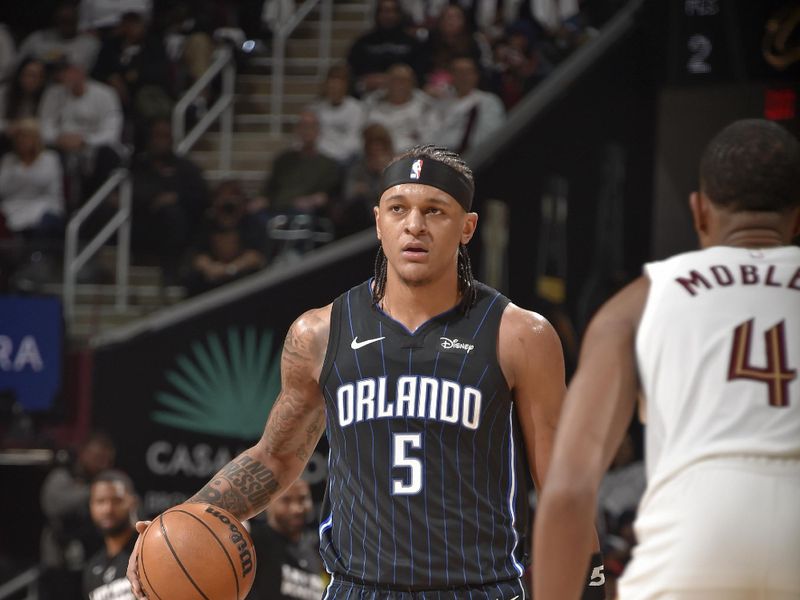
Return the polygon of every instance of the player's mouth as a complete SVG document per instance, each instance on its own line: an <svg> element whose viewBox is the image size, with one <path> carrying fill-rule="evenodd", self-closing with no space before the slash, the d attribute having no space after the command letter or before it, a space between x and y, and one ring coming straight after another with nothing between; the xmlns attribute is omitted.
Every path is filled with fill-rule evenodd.
<svg viewBox="0 0 800 600"><path fill-rule="evenodd" d="M407 259L413 260L417 260L424 259L428 254L428 250L422 244L413 242L408 244L407 244L402 247L402 255Z"/></svg>

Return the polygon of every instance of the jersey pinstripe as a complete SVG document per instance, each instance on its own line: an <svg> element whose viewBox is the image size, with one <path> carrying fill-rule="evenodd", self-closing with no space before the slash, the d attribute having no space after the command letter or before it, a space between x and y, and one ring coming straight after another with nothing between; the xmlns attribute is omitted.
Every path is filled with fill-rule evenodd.
<svg viewBox="0 0 800 600"><path fill-rule="evenodd" d="M509 300L494 290L479 283L477 302L466 316L455 308L426 322L412 333L373 305L368 281L339 296L333 303L329 342L320 380L326 403L330 474L320 529L321 551L327 571L358 581L412 590L443 589L515 579L522 575L526 561L524 539L528 529L527 497L530 486L527 463L510 392L497 360L497 341L500 318Z"/></svg>

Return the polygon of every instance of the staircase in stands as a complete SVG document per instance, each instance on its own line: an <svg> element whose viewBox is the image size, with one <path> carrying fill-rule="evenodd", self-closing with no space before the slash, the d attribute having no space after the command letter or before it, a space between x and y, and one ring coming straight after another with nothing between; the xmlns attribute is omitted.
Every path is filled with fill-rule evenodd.
<svg viewBox="0 0 800 600"><path fill-rule="evenodd" d="M272 58L253 56L243 64L237 73L234 129L231 172L218 171L218 146L220 138L218 129L212 128L198 142L189 155L203 168L211 189L222 179L233 178L240 180L249 195L260 193L275 155L290 145L292 126L301 110L319 97L325 73L318 65L320 20L318 7L298 26L287 43L285 65L283 112L280 135L273 135L270 130L270 118ZM98 333L143 317L164 307L180 302L186 295L182 287L164 285L159 267L133 264L130 268L130 296L128 309L120 313L115 306L115 286L111 283L78 283L76 290L76 315L67 327L72 343L81 344ZM372 18L371 0L334 0L331 36L331 63L344 60L347 52L354 39L369 28ZM103 250L94 262L100 265L100 271L113 272L114 254L112 247ZM61 294L60 282L43 286L42 293Z"/></svg>
<svg viewBox="0 0 800 600"><path fill-rule="evenodd" d="M191 157L203 167L211 186L225 177L233 177L242 182L248 194L260 194L274 156L291 145L292 126L301 110L319 97L325 75L325 67L320 68L319 53L319 10L317 6L297 28L287 42L285 65L284 93L282 109L281 135L272 135L270 114L272 83L272 57L252 57L238 70L236 84L234 129L231 173L218 171L218 146L220 139L219 132L209 132L200 140L191 153ZM344 61L348 50L355 38L369 28L371 21L371 4L369 0L350 0L339 2L335 0L333 4L333 22L331 34L331 63Z"/></svg>

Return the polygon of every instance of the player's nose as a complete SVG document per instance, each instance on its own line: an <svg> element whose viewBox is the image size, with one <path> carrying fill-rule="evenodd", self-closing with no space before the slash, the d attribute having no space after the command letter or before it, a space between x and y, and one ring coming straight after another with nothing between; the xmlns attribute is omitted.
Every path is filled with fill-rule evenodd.
<svg viewBox="0 0 800 600"><path fill-rule="evenodd" d="M405 227L408 232L414 235L417 235L426 229L426 224L424 216L421 210L417 208L413 208L408 213L406 218Z"/></svg>

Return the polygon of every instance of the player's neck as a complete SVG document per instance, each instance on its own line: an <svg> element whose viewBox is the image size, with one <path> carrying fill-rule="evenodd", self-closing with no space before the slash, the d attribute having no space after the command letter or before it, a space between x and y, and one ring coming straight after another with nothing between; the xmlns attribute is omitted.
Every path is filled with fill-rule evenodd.
<svg viewBox="0 0 800 600"><path fill-rule="evenodd" d="M105 536L104 539L107 555L111 557L115 556L123 550L130 540L134 532L133 528L124 530L119 533Z"/></svg>
<svg viewBox="0 0 800 600"><path fill-rule="evenodd" d="M459 302L457 279L455 275L421 285L410 285L388 274L385 293L381 303L381 309L395 320L403 324L408 330L413 331L432 318L443 313L452 308Z"/></svg>
<svg viewBox="0 0 800 600"><path fill-rule="evenodd" d="M727 236L724 241L724 245L745 248L762 248L782 246L787 245L787 241L775 232L768 230L750 230L748 231L741 231L735 232Z"/></svg>
<svg viewBox="0 0 800 600"><path fill-rule="evenodd" d="M719 223L717 233L720 245L748 248L764 248L789 245L792 237L794 224L797 220L797 215L789 213L784 214L769 212L721 212L718 217Z"/></svg>

